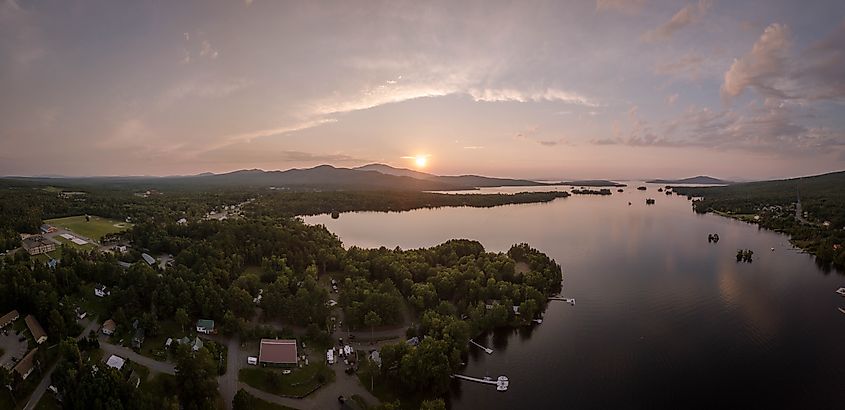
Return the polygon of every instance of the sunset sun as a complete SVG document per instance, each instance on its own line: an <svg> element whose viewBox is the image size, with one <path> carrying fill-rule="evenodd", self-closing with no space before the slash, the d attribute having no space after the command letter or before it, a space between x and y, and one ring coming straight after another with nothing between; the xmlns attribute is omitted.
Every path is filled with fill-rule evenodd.
<svg viewBox="0 0 845 410"><path fill-rule="evenodd" d="M427 156L425 155L418 155L414 157L414 161L417 167L422 168L424 168L427 164Z"/></svg>

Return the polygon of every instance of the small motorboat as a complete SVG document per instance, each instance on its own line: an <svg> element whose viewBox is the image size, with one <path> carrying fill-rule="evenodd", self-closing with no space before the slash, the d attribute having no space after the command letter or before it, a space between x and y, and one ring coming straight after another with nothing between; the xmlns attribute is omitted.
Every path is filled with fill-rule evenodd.
<svg viewBox="0 0 845 410"><path fill-rule="evenodd" d="M845 314L845 309L844 309L840 307L838 309L841 313Z"/></svg>
<svg viewBox="0 0 845 410"><path fill-rule="evenodd" d="M841 294L839 295L845 296L845 288L840 288L836 290L836 293Z"/></svg>
<svg viewBox="0 0 845 410"><path fill-rule="evenodd" d="M773 248L772 246L771 251L774 252L775 250L774 246Z"/></svg>

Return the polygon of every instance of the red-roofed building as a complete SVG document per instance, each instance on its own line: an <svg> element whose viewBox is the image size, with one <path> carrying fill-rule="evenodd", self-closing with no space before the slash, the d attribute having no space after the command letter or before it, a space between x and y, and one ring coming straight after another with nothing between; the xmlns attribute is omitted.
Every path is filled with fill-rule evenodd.
<svg viewBox="0 0 845 410"><path fill-rule="evenodd" d="M286 339L262 339L260 344L259 361L262 365L296 365L298 360L297 345L296 340Z"/></svg>

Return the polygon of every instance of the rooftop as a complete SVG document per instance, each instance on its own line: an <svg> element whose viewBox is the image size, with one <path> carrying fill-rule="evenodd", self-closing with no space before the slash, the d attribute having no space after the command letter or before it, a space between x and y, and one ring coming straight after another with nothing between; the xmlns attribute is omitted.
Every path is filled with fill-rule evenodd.
<svg viewBox="0 0 845 410"><path fill-rule="evenodd" d="M48 336L38 321L35 317L31 315L26 315L25 321L30 332L35 340L37 341L42 338L46 338Z"/></svg>
<svg viewBox="0 0 845 410"><path fill-rule="evenodd" d="M290 339L262 339L260 344L259 361L263 363L293 364L297 364L297 344L296 340Z"/></svg>

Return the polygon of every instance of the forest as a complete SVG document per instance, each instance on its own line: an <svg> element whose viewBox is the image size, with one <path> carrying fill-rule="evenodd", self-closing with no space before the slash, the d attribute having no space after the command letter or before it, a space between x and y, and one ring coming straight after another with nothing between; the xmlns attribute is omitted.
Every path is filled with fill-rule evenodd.
<svg viewBox="0 0 845 410"><path fill-rule="evenodd" d="M308 225L294 215L319 213L327 210L406 209L421 206L467 205L484 206L525 201L544 201L569 195L565 192L518 195L459 195L374 192L282 193L262 191L158 192L142 196L130 191L88 189L84 195L67 196L41 186L0 187L0 213L4 230L10 234L5 249L14 248L18 232L36 232L46 218L87 214L133 221L132 229L107 237L108 244L130 244L128 252L82 251L63 244L59 263L53 267L21 250L8 252L0 261L0 310L34 315L44 325L52 344L58 343L58 358L42 357L45 362L57 360L57 386L65 397L66 408L130 408L209 408L216 399L215 362L209 346L194 354L176 352L177 373L191 373L191 378L178 377L160 394L146 396L125 386L125 378L110 371L90 375L90 364L79 359L95 349L96 338L75 340L81 329L76 320L77 308L87 303L94 284L110 288L110 295L97 302L101 321L111 318L117 323L116 334L130 334L135 321L151 337L160 336L162 321L177 321L183 328L199 318L216 320L223 335L239 334L242 338L274 337L278 334L252 319L305 329L307 340L326 341L332 323L326 275L338 281L341 291L337 298L347 326L358 330L390 325L399 326L412 324L407 333L423 340L418 346L399 344L385 348L386 359L396 361L384 370L395 376L397 390L435 398L448 387L449 374L461 366L469 337L495 328L526 323L544 310L548 296L560 290L562 273L556 262L526 244L515 245L506 253L490 253L476 241L454 240L423 250L344 248L338 238L323 226ZM174 255L172 264L162 268L141 263L140 252ZM237 215L224 221L202 217L225 206L248 202ZM190 222L176 222L182 216Z"/></svg>

